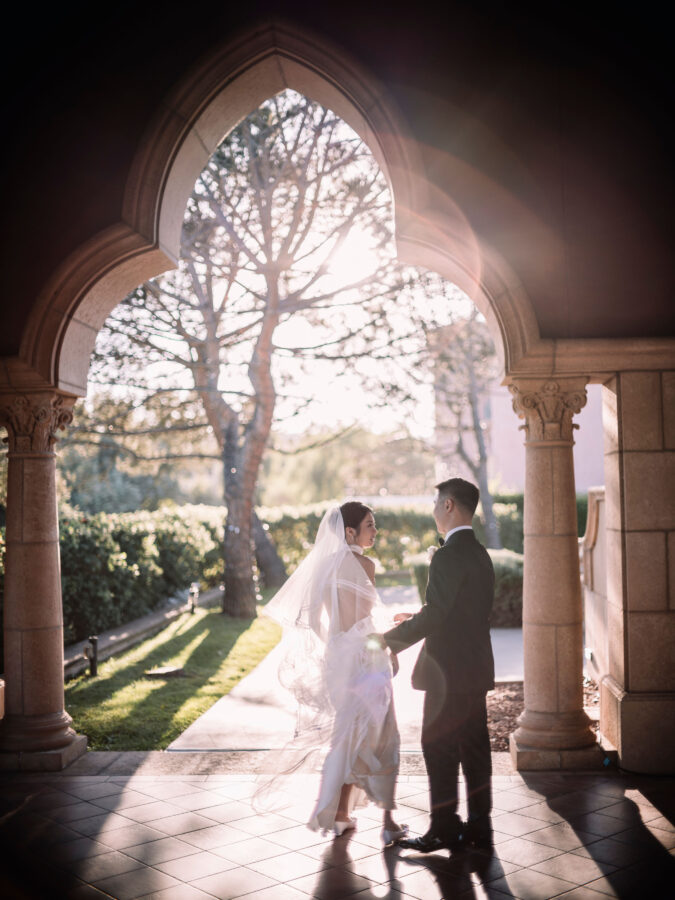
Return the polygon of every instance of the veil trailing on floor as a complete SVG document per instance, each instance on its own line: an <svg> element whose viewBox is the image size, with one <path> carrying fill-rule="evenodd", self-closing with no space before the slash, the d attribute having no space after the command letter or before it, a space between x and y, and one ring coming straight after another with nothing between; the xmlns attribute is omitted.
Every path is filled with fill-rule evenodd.
<svg viewBox="0 0 675 900"><path fill-rule="evenodd" d="M278 675L280 683L293 696L297 705L294 737L276 757L275 773L259 777L259 786L254 797L254 805L260 812L278 810L289 803L283 789L287 781L281 777L300 772L309 774L318 772L330 749L340 743L364 742L368 732L380 733L391 704L391 672L389 659L376 641L368 642L368 635L379 630L383 607L374 586L345 537L345 529L340 508L334 505L323 516L313 548L262 612L284 626Z"/></svg>

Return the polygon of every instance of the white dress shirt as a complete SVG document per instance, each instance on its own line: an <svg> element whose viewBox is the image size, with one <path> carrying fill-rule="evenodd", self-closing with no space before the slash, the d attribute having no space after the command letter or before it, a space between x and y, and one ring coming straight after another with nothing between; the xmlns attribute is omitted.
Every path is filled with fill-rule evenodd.
<svg viewBox="0 0 675 900"><path fill-rule="evenodd" d="M465 525L463 526L458 526L452 529L445 535L444 540L444 544L447 542L451 535L461 530L472 530L472 525Z"/></svg>

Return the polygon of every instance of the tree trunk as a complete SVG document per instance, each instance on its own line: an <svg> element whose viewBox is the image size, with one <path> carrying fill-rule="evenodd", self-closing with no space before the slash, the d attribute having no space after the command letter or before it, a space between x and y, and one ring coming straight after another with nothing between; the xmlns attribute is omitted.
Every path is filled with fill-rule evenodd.
<svg viewBox="0 0 675 900"><path fill-rule="evenodd" d="M284 564L268 534L264 529L255 511L254 510L252 522L256 561L261 575L263 587L281 587L288 577Z"/></svg>
<svg viewBox="0 0 675 900"><path fill-rule="evenodd" d="M247 499L242 488L242 473L239 464L238 428L234 420L228 426L225 432L223 456L225 502L227 509L227 519L225 528L223 552L224 562L224 591L222 611L236 618L255 618L257 597L254 576L254 548L251 529L253 509L252 501Z"/></svg>
<svg viewBox="0 0 675 900"><path fill-rule="evenodd" d="M480 417L479 404L479 393L472 359L467 360L469 376L469 397L471 409L472 423L478 450L478 463L474 470L478 481L485 522L486 541L489 548L498 549L502 548L497 521L494 513L492 497L488 487L488 477L487 468L488 456Z"/></svg>
<svg viewBox="0 0 675 900"><path fill-rule="evenodd" d="M485 522L486 543L489 548L497 549L501 549L502 545L497 522L494 512L492 496L488 488L488 484L487 471L485 465L480 465L478 473L478 478L481 501Z"/></svg>
<svg viewBox="0 0 675 900"><path fill-rule="evenodd" d="M253 571L253 548L250 529L244 529L237 531L227 531L224 546L224 560L225 564L224 581L224 592L222 608L223 612L233 617L251 619L257 616L256 605L257 601Z"/></svg>
<svg viewBox="0 0 675 900"><path fill-rule="evenodd" d="M253 579L253 567L254 545L252 539L254 524L254 497L263 454L268 438L273 418L276 395L271 370L273 334L279 319L279 297L276 277L267 277L268 300L260 331L248 368L248 376L255 395L255 406L251 417L243 431L244 439L243 446L239 449L238 434L233 428L228 429L226 447L231 443L230 434L235 434L236 461L224 470L226 479L234 473L231 482L237 494L237 503L230 514L228 491L228 520L247 533L250 550L248 574L253 595L257 592ZM271 248L271 223L266 229L267 243ZM232 587L240 591L241 587L237 581ZM242 559L241 574L245 574ZM248 608L248 598L243 603ZM255 616L255 601L252 609Z"/></svg>

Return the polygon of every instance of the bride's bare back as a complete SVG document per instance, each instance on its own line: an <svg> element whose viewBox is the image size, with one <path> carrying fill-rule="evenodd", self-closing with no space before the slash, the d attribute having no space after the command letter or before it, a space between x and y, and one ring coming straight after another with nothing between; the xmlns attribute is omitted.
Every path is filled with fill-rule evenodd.
<svg viewBox="0 0 675 900"><path fill-rule="evenodd" d="M376 601L375 582L375 566L372 560L355 553L346 555L339 568L337 581L338 603L340 623L340 631L346 632L359 621L369 616Z"/></svg>

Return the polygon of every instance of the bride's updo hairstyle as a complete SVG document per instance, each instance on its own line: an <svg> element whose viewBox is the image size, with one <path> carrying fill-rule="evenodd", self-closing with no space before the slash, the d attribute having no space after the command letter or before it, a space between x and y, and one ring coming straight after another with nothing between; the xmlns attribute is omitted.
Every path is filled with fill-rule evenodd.
<svg viewBox="0 0 675 900"><path fill-rule="evenodd" d="M357 533L360 526L363 521L369 513L373 513L372 509L359 501L349 501L341 505L340 510L343 520L345 528L353 528Z"/></svg>

